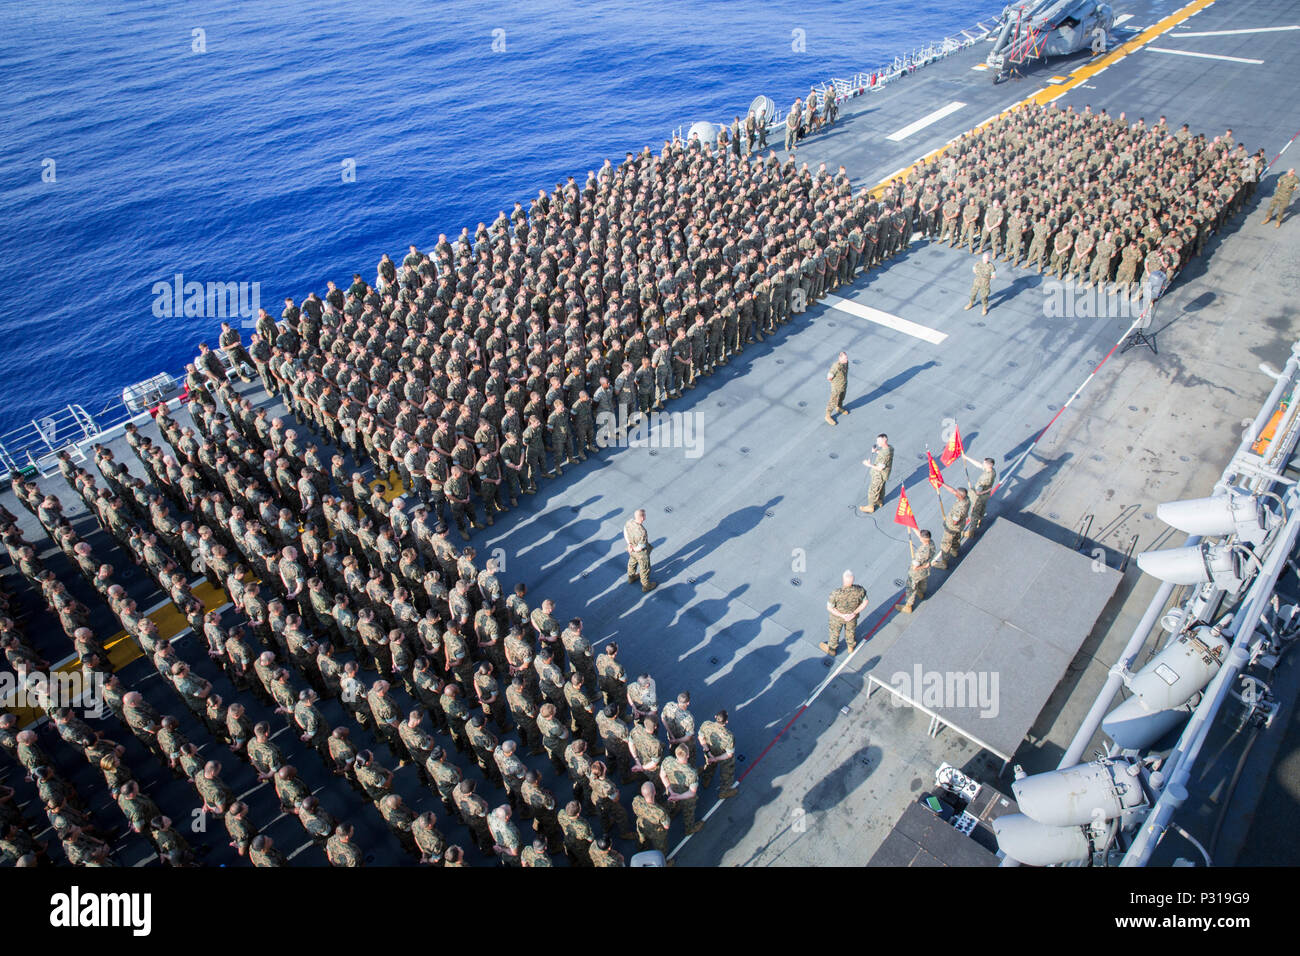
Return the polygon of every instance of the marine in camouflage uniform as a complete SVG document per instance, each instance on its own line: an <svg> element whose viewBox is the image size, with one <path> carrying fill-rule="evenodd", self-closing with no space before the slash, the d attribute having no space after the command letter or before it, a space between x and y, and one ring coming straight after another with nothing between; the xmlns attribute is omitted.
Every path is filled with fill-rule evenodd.
<svg viewBox="0 0 1300 956"><path fill-rule="evenodd" d="M846 352L841 352L828 371L827 380L830 384L830 395L825 414L825 421L832 426L837 424L833 416L837 414L848 414L848 410L844 408L843 403L847 388L848 357Z"/></svg>
<svg viewBox="0 0 1300 956"><path fill-rule="evenodd" d="M934 549L930 532L926 530L916 531L919 543L911 552L911 561L909 566L907 590L904 601L895 606L901 613L912 613L915 609L916 604L923 600L926 594L931 561L934 556Z"/></svg>
<svg viewBox="0 0 1300 956"><path fill-rule="evenodd" d="M639 849L653 849L668 855L667 836L671 823L670 814L655 801L656 792L654 785L648 781L641 785L640 793L633 799L632 808L636 821L636 829Z"/></svg>
<svg viewBox="0 0 1300 956"><path fill-rule="evenodd" d="M626 865L623 855L613 847L608 837L599 837L592 845L588 851L593 867L609 867L618 868Z"/></svg>
<svg viewBox="0 0 1300 956"><path fill-rule="evenodd" d="M982 303L982 314L987 316L991 281L996 275L995 269L990 261L990 255L986 252L981 261L973 267L974 279L968 302L964 308L968 310L972 308L978 295Z"/></svg>
<svg viewBox="0 0 1300 956"><path fill-rule="evenodd" d="M680 745L688 747L693 763L696 751L695 720L689 710L690 696L688 692L681 692L674 701L669 701L663 706L660 717L670 749Z"/></svg>
<svg viewBox="0 0 1300 956"><path fill-rule="evenodd" d="M390 795L392 788L392 773L375 760L371 751L360 751L354 762L354 772L363 791L370 800L378 806L386 796Z"/></svg>
<svg viewBox="0 0 1300 956"><path fill-rule="evenodd" d="M591 866L592 862L589 853L591 846L595 839L595 834L590 824L582 815L580 802L576 800L570 802L559 816L559 824L564 836L565 850L573 864L581 866Z"/></svg>
<svg viewBox="0 0 1300 956"><path fill-rule="evenodd" d="M537 725L542 737L542 745L557 772L561 774L565 773L567 768L564 759L564 754L570 739L570 732L563 722L558 718L555 705L549 701L542 705L538 712Z"/></svg>
<svg viewBox="0 0 1300 956"><path fill-rule="evenodd" d="M863 464L871 470L869 478L868 501L866 505L859 506L859 510L865 513L871 513L880 508L883 504L888 479L892 470L893 448L889 445L887 435L878 434L873 451L874 461L870 458L863 461Z"/></svg>
<svg viewBox="0 0 1300 956"><path fill-rule="evenodd" d="M965 245L969 251L974 251L975 245L980 237L980 221L981 205L978 200L972 199L966 204L962 214L962 230L959 245Z"/></svg>
<svg viewBox="0 0 1300 956"><path fill-rule="evenodd" d="M617 643L611 641L597 657L595 663L598 685L608 704L619 705L626 699L626 671L617 658L619 649Z"/></svg>
<svg viewBox="0 0 1300 956"><path fill-rule="evenodd" d="M987 245L995 257L999 255L1002 247L1002 229L1005 216L1005 212L998 200L994 199L984 217L983 228L977 253L982 253Z"/></svg>
<svg viewBox="0 0 1300 956"><path fill-rule="evenodd" d="M973 490L973 499L971 505L969 523L962 537L963 543L969 540L982 523L986 507L996 482L995 460L991 458L984 458L982 465L982 469L975 483Z"/></svg>
<svg viewBox="0 0 1300 956"><path fill-rule="evenodd" d="M512 814L509 806L503 805L494 809L488 818L489 829L494 842L494 849L499 860L505 865L516 866L520 864L520 855L522 848L522 841L519 831L511 819Z"/></svg>
<svg viewBox="0 0 1300 956"><path fill-rule="evenodd" d="M537 723L538 708L534 694L530 691L524 673L513 678L506 691L506 700L515 726L525 746L535 755L542 753L541 736Z"/></svg>
<svg viewBox="0 0 1300 956"><path fill-rule="evenodd" d="M628 562L627 571L629 584L635 584L639 578L643 592L648 592L657 587L657 583L651 580L650 556L652 548L644 523L646 515L645 509L637 509L633 518L626 522L624 528L624 536L628 554Z"/></svg>
<svg viewBox="0 0 1300 956"><path fill-rule="evenodd" d="M548 850L559 853L564 845L564 836L558 820L558 803L553 793L542 785L540 776L536 771L530 770L525 773L524 781L521 787L521 799L524 806L523 813L525 818L532 817L534 830L543 836Z"/></svg>
<svg viewBox="0 0 1300 956"><path fill-rule="evenodd" d="M448 813L456 812L455 794L456 788L463 779L463 774L457 765L448 760L445 752L440 746L434 748L425 762L425 769L432 786L436 791Z"/></svg>
<svg viewBox="0 0 1300 956"><path fill-rule="evenodd" d="M1063 278L1068 266L1073 247L1073 240L1069 228L1062 228L1056 235L1052 243L1052 250L1049 267L1049 272L1058 279Z"/></svg>
<svg viewBox="0 0 1300 956"><path fill-rule="evenodd" d="M539 838L534 840L533 843L523 849L520 855L521 866L527 868L552 867L553 864L547 852L547 845L545 841Z"/></svg>
<svg viewBox="0 0 1300 956"><path fill-rule="evenodd" d="M950 195L942 207L942 230L939 241L947 242L950 247L955 247L958 238L959 218L961 210L961 204L955 195Z"/></svg>
<svg viewBox="0 0 1300 956"><path fill-rule="evenodd" d="M237 801L231 804L223 816L223 820L230 839L230 844L240 856L245 856L252 842L259 834L259 830L248 818L248 808L246 804Z"/></svg>
<svg viewBox="0 0 1300 956"><path fill-rule="evenodd" d="M631 779L631 756L628 749L629 739L629 731L627 725L618 717L618 706L611 704L596 714L596 721L609 768L618 773L621 782L628 783Z"/></svg>
<svg viewBox="0 0 1300 956"><path fill-rule="evenodd" d="M608 778L606 766L603 761L594 761L590 770L588 780L592 799L603 831L607 834L617 831L621 839L632 839L634 834L629 825L626 811L622 805L618 789L614 782Z"/></svg>
<svg viewBox="0 0 1300 956"><path fill-rule="evenodd" d="M364 862L364 853L352 840L354 830L351 824L340 823L326 842L325 850L327 859L331 866L338 867L361 867Z"/></svg>
<svg viewBox="0 0 1300 956"><path fill-rule="evenodd" d="M528 770L517 754L517 742L511 739L507 739L497 746L492 755L499 774L507 792L512 808L519 810L521 802L521 789Z"/></svg>
<svg viewBox="0 0 1300 956"><path fill-rule="evenodd" d="M475 784L473 780L463 780L456 788L454 795L456 806L461 820L469 829L480 849L486 853L492 853L493 838L488 825L489 804L475 792Z"/></svg>
<svg viewBox="0 0 1300 956"><path fill-rule="evenodd" d="M1110 280L1111 265L1114 257L1115 247L1111 233L1107 232L1097 243L1094 249L1093 257L1088 275L1088 281L1084 288L1094 284L1102 290Z"/></svg>
<svg viewBox="0 0 1300 956"><path fill-rule="evenodd" d="M1130 294L1136 282L1136 273L1138 265L1142 257L1141 247L1138 243L1130 241L1122 248L1121 259L1114 281L1112 292L1123 290L1125 294Z"/></svg>
<svg viewBox="0 0 1300 956"><path fill-rule="evenodd" d="M1024 262L1025 268L1034 267L1039 274L1043 273L1044 261L1047 256L1048 241L1053 227L1050 221L1045 217L1041 217L1034 223L1030 245Z"/></svg>
<svg viewBox="0 0 1300 956"><path fill-rule="evenodd" d="M689 748L680 744L672 754L663 761L660 768L660 779L664 786L671 813L675 816L679 811L683 816L687 836L692 835L703 828L703 823L696 820L695 816L698 799L699 775L691 763Z"/></svg>
<svg viewBox="0 0 1300 956"><path fill-rule="evenodd" d="M596 706L585 689L581 673L573 671L564 686L564 693L570 716L570 729L573 734L586 740L591 747L595 748L598 737L595 716Z"/></svg>
<svg viewBox="0 0 1300 956"><path fill-rule="evenodd" d="M287 865L287 861L282 852L274 847L270 837L263 835L258 835L251 843L249 853L250 861L257 867L281 867Z"/></svg>
<svg viewBox="0 0 1300 956"><path fill-rule="evenodd" d="M1295 168L1289 168L1286 173L1279 177L1275 185L1275 192L1266 211L1266 216L1261 224L1267 224L1276 214L1277 218L1276 228L1280 228L1295 190L1300 186L1300 180L1297 176Z"/></svg>
<svg viewBox="0 0 1300 956"><path fill-rule="evenodd" d="M475 714L467 723L466 732L476 763L487 779L495 786L504 786L499 769L494 758L494 754L499 744L498 738L488 730L482 714Z"/></svg>
<svg viewBox="0 0 1300 956"><path fill-rule="evenodd" d="M1075 241L1073 257L1068 270L1076 280L1081 282L1086 279L1093 254L1094 244L1094 238L1090 229L1085 228L1081 230Z"/></svg>
<svg viewBox="0 0 1300 956"><path fill-rule="evenodd" d="M452 465L450 476L444 484L444 493L447 499L450 512L462 537L469 539L472 530L481 527L478 522L475 507L470 495L470 483L459 465Z"/></svg>
<svg viewBox="0 0 1300 956"><path fill-rule="evenodd" d="M1016 263L1024 255L1025 216L1019 209L1013 208L1007 219L1006 234L1006 243L1004 259L1009 262Z"/></svg>
<svg viewBox="0 0 1300 956"><path fill-rule="evenodd" d="M854 574L846 570L842 577L842 586L832 591L828 600L829 621L828 626L828 640L819 645L824 652L832 656L836 655L841 633L845 634L848 648L851 653L856 648L856 637L855 632L859 615L868 603L867 593L865 589L854 583Z"/></svg>
<svg viewBox="0 0 1300 956"><path fill-rule="evenodd" d="M955 560L958 555L961 538L970 509L970 504L967 491L963 488L949 489L954 491L956 500L948 511L944 521L945 532L942 541L939 558L932 563L931 568L947 569L949 560Z"/></svg>

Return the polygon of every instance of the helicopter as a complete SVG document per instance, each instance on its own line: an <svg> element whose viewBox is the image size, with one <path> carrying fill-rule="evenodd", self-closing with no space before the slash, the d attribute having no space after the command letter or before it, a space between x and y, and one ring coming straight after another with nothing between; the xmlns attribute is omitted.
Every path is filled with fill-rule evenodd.
<svg viewBox="0 0 1300 956"><path fill-rule="evenodd" d="M1108 43L1109 33L1114 23L1114 14L1110 5L1096 0L1040 0L1036 3L1011 4L1004 8L999 25L994 31L996 38L986 63L994 71L994 83L1005 81L1018 67L1034 60L1070 54L1090 48L1094 54L1105 53Z"/></svg>

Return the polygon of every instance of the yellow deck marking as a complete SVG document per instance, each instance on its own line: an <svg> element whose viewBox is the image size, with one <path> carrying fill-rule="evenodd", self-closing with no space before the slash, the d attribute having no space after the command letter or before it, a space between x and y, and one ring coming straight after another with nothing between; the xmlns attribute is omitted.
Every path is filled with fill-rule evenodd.
<svg viewBox="0 0 1300 956"><path fill-rule="evenodd" d="M390 471L387 480L380 478L373 479L368 483L371 490L382 490L382 494L385 500L390 502L404 493L406 489L398 472Z"/></svg>
<svg viewBox="0 0 1300 956"><path fill-rule="evenodd" d="M108 655L111 670L115 672L144 655L137 643L122 630L103 643ZM146 616L157 624L160 638L170 640L190 626L187 618L169 600ZM209 582L205 581L191 589L194 596L203 603L206 612L226 604L230 600L223 589L213 587ZM38 708L9 706L5 703L0 709L10 711L18 715L20 726L24 727L43 716L44 712ZM79 660L75 656L53 668L55 673L70 673L79 669Z"/></svg>

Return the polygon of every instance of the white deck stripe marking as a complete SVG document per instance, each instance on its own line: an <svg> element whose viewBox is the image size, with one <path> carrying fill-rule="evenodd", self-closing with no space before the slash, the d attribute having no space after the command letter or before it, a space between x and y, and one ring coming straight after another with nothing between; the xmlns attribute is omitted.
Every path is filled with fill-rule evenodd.
<svg viewBox="0 0 1300 956"><path fill-rule="evenodd" d="M1262 65L1265 61L1258 59L1244 58L1222 55L1155 47L1146 47L1148 51L1170 54L1217 60L1247 64Z"/></svg>
<svg viewBox="0 0 1300 956"><path fill-rule="evenodd" d="M1133 18L1133 14L1123 14L1115 18L1112 26L1118 26Z"/></svg>
<svg viewBox="0 0 1300 956"><path fill-rule="evenodd" d="M1198 32L1170 33L1167 35L1172 38L1193 37L1203 37L1237 35L1300 30L1300 25L1281 26L1243 29Z"/></svg>
<svg viewBox="0 0 1300 956"><path fill-rule="evenodd" d="M667 860L672 860L689 841L692 835L688 834L678 844L666 857ZM718 811L725 801L718 799L710 809L700 820L701 823L705 822Z"/></svg>
<svg viewBox="0 0 1300 956"><path fill-rule="evenodd" d="M899 142L918 132L928 126L966 106L963 102L955 101L926 115L914 122L900 129L886 138L891 141Z"/></svg>
<svg viewBox="0 0 1300 956"><path fill-rule="evenodd" d="M829 305L855 316L885 327L892 329L936 345L940 344L947 338L947 334L918 324L871 307L832 295L826 295L823 300Z"/></svg>

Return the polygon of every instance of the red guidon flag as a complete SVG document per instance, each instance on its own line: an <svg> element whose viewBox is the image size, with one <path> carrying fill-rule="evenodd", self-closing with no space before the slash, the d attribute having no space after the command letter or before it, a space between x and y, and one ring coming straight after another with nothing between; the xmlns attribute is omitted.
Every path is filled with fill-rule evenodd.
<svg viewBox="0 0 1300 956"><path fill-rule="evenodd" d="M928 465L928 480L937 492L941 490L944 484L944 480L934 459L931 453L927 450L926 454Z"/></svg>
<svg viewBox="0 0 1300 956"><path fill-rule="evenodd" d="M954 425L954 430L952 436L947 443L944 450L941 455L941 462L945 467L952 464L964 455L964 448L962 444L959 428Z"/></svg>
<svg viewBox="0 0 1300 956"><path fill-rule="evenodd" d="M904 486L900 486L900 498L894 519L895 523L909 526L914 529L918 529L916 518L908 500Z"/></svg>

